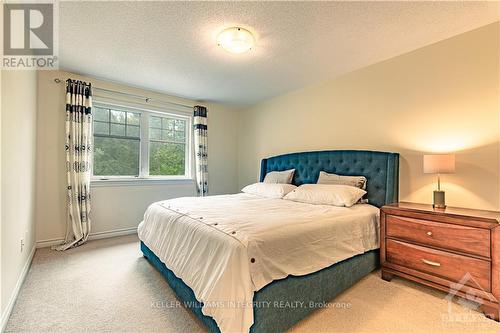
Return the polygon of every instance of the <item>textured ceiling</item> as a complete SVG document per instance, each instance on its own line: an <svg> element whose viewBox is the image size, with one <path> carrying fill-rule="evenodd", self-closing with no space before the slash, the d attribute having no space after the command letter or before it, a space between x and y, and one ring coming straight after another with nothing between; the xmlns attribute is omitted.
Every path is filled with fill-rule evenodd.
<svg viewBox="0 0 500 333"><path fill-rule="evenodd" d="M60 19L59 42L61 67L66 70L140 87L198 100L219 102L242 106L252 104L389 58L473 29L499 20L499 2L230 2L60 2ZM233 56L215 45L215 36L221 29L238 24L254 32L257 38L256 47L247 54Z"/></svg>

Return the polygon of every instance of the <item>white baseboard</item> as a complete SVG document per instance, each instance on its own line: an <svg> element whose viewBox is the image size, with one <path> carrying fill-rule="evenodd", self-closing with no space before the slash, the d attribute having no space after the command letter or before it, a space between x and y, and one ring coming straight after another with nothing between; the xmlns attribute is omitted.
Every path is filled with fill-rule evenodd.
<svg viewBox="0 0 500 333"><path fill-rule="evenodd" d="M121 236L129 235L137 233L137 226L132 228L127 228L91 233L89 236L89 240L94 240L114 237ZM55 245L61 244L64 240L64 238L56 238L52 239L40 240L36 242L36 247L39 248L49 247Z"/></svg>
<svg viewBox="0 0 500 333"><path fill-rule="evenodd" d="M9 318L20 291L22 285L25 279L28 272L34 256L36 249L34 245L28 258L20 274L17 282L12 292L6 307L4 311L1 315L0 326L0 332L3 332L5 329Z"/></svg>
<svg viewBox="0 0 500 333"><path fill-rule="evenodd" d="M136 234L137 232L137 227L131 227L133 228L128 228L118 229L107 231L92 233L89 235L89 239L92 240L102 239L106 238Z"/></svg>

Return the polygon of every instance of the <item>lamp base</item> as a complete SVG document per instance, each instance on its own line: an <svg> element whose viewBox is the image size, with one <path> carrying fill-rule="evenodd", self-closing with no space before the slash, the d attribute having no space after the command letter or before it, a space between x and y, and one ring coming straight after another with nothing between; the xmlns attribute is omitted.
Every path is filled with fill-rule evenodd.
<svg viewBox="0 0 500 333"><path fill-rule="evenodd" d="M435 208L442 209L446 208L445 199L445 193L446 192L442 191L435 190L433 193L433 207Z"/></svg>

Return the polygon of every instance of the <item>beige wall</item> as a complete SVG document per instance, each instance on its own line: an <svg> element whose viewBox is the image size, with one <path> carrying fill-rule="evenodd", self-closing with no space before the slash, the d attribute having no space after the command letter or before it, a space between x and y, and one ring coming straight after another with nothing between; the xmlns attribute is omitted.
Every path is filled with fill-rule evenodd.
<svg viewBox="0 0 500 333"><path fill-rule="evenodd" d="M210 194L222 194L235 193L239 192L238 183L238 125L239 113L237 109L213 103L205 103L209 111L209 117L208 121L209 131L209 174Z"/></svg>
<svg viewBox="0 0 500 333"><path fill-rule="evenodd" d="M3 194L1 186L2 182L2 134L2 100L3 102L2 93L2 74L3 70L0 68L0 326L0 333L3 329L4 306L5 307L3 300L1 283L2 275L2 229L3 221L2 212L2 208ZM1 10L0 14L2 14Z"/></svg>
<svg viewBox="0 0 500 333"><path fill-rule="evenodd" d="M499 24L496 23L350 73L334 80L293 92L262 103L242 112L240 119L239 154L239 186L256 181L258 177L260 158L288 152L327 149L364 149L401 152L400 171L400 200L431 203L436 177L422 174L422 153L455 152L457 160L456 174L443 177L448 205L488 209L500 209L499 116Z"/></svg>
<svg viewBox="0 0 500 333"><path fill-rule="evenodd" d="M499 131L498 134L499 137L498 152L498 186L500 192L500 130ZM498 118L498 124L499 128L500 129L500 84L499 82L498 87L497 96L499 108L497 116ZM497 36L497 43L498 44L500 49L500 22L497 26L498 33ZM500 55L497 60L497 69L498 73L497 76L500 81ZM499 193L498 204L497 208L499 208L500 210L500 195Z"/></svg>
<svg viewBox="0 0 500 333"><path fill-rule="evenodd" d="M37 241L47 245L64 237L66 225L65 190L64 119L65 121L64 84L55 84L54 77L65 79L69 77L90 82L97 87L127 92L150 97L154 99L193 105L197 102L148 91L60 71L41 71L38 77L39 114L37 147L39 154L37 162ZM136 228L149 204L159 200L182 196L190 196L195 194L195 184L192 181L158 185L124 186L92 186L92 232L97 233ZM237 189L237 133L234 125L237 121L237 114L229 109L216 104L205 104L209 109L209 158L210 190L212 194L234 193ZM116 103L140 103L142 102L121 97L122 101ZM162 107L153 103L143 104L149 107Z"/></svg>
<svg viewBox="0 0 500 333"><path fill-rule="evenodd" d="M36 71L2 71L1 80L1 181L1 256L1 314L5 315L11 305L23 271L28 263L35 243L35 174L36 136L36 108L37 88ZM26 242L22 252L20 244L21 238Z"/></svg>

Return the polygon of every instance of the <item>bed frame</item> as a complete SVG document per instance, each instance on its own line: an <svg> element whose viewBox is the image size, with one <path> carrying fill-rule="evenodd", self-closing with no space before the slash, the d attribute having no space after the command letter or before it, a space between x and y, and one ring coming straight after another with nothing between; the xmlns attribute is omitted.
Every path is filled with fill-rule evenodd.
<svg viewBox="0 0 500 333"><path fill-rule="evenodd" d="M254 294L254 323L249 332L256 333L283 332L315 310L331 300L343 291L347 289L379 266L378 249L342 261L319 271L303 276L290 276L281 280L274 281ZM399 154L386 152L347 150L303 152L270 157L262 160L261 165L260 180L262 181L268 172L295 169L293 184L298 185L309 183L316 183L320 171L345 175L364 175L367 179L367 197L369 203L378 207L398 201ZM197 300L191 288L173 274L146 245L141 242L141 249L144 255L160 272L185 306L189 307L198 318L203 322L210 332L220 332L216 322L201 312L202 303ZM286 306L286 305L303 304L297 307Z"/></svg>

